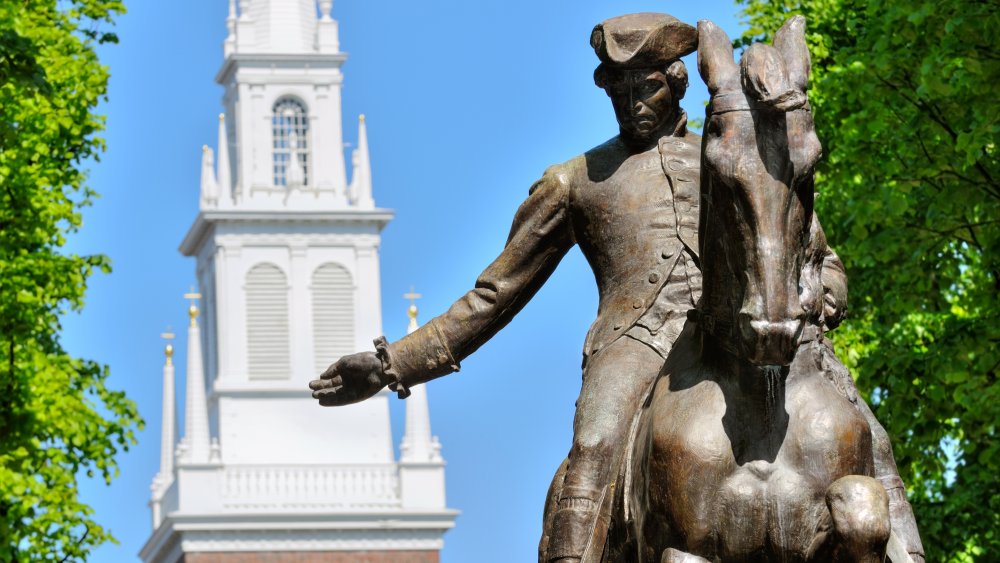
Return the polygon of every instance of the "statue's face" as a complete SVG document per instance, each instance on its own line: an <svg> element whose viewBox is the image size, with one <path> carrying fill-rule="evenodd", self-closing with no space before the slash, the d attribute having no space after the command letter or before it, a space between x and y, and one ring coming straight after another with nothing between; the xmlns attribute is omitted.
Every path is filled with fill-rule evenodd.
<svg viewBox="0 0 1000 563"><path fill-rule="evenodd" d="M674 108L672 93L663 70L628 70L617 73L606 87L606 91L611 99L622 134L638 140L645 140L660 136L662 127L671 120Z"/></svg>

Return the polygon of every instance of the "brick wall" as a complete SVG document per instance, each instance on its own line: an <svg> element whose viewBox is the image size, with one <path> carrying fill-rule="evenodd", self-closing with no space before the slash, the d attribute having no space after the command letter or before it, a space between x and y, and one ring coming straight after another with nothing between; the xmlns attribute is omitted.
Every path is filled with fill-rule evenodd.
<svg viewBox="0 0 1000 563"><path fill-rule="evenodd" d="M188 553L181 558L180 563L439 563L439 551L338 551L336 552L226 552Z"/></svg>

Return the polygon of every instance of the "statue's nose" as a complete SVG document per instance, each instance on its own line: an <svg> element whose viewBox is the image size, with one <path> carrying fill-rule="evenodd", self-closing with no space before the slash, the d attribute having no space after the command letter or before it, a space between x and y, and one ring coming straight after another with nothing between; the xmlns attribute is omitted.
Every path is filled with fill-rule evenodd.
<svg viewBox="0 0 1000 563"><path fill-rule="evenodd" d="M632 111L632 115L636 117L650 115L653 113L650 109L646 104L641 101L637 101L633 104Z"/></svg>

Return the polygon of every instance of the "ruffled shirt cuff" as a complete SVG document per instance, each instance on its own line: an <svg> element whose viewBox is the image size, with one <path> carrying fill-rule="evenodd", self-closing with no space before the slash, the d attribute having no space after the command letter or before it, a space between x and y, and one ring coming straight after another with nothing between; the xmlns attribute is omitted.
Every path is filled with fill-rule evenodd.
<svg viewBox="0 0 1000 563"><path fill-rule="evenodd" d="M377 356L381 362L384 373L393 380L387 385L389 389L397 393L398 399L405 399L412 393L402 380L401 376L395 368L392 361L387 340L384 336L380 336L374 340L374 343Z"/></svg>

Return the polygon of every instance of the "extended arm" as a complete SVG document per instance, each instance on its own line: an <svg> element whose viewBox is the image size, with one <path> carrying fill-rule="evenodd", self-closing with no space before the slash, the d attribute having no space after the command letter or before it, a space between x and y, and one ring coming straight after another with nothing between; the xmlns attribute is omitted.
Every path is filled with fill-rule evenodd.
<svg viewBox="0 0 1000 563"><path fill-rule="evenodd" d="M574 243L569 212L569 182L559 167L553 167L532 187L529 196L517 211L507 243L501 254L479 277L473 289L455 302L446 313L433 319L413 333L394 343L387 343L384 338L376 340L377 356L381 363L381 373L354 373L354 366L378 372L372 353L355 354L341 359L310 385L321 404L328 406L346 404L367 398L387 384L403 398L408 394L408 387L458 370L460 361L472 353L510 322L549 277L561 259Z"/></svg>

